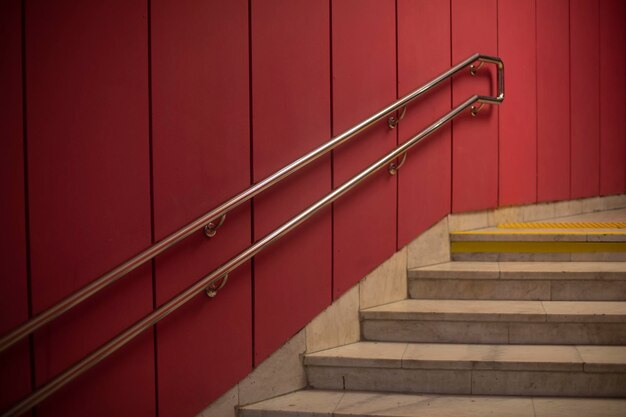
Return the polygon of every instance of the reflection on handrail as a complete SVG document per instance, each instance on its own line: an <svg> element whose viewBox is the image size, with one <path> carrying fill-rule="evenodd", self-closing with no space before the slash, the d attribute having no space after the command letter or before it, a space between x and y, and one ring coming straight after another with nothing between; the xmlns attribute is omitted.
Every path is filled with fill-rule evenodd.
<svg viewBox="0 0 626 417"><path fill-rule="evenodd" d="M258 194L314 161L368 128L380 120L406 105L439 84L475 62L492 63L498 65L498 95L503 94L503 68L501 59L479 54L474 54L424 85L401 98L322 145L279 170L219 206L156 243L152 246L103 275L16 328L0 339L0 353L6 349L94 295L127 274L202 228L208 236L215 235L215 230L210 225L219 223L228 212L248 201ZM390 122L395 126L398 121Z"/></svg>
<svg viewBox="0 0 626 417"><path fill-rule="evenodd" d="M475 104L500 104L504 98L504 85L503 81L504 69L502 61L498 58L490 57L481 57L484 61L496 64L498 68L498 93L495 97L474 95L426 128L330 193L258 241L200 280L142 319L41 387L6 412L3 416L16 416L25 412L39 403L62 387L118 350L144 331L148 329L213 284L249 260L258 253L297 227L320 210L326 207L367 178L405 153L426 137Z"/></svg>

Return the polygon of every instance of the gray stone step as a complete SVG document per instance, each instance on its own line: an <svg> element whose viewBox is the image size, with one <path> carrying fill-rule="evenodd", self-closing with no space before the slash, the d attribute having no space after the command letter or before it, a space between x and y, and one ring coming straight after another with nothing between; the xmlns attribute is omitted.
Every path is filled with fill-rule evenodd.
<svg viewBox="0 0 626 417"><path fill-rule="evenodd" d="M271 416L300 417L342 417L346 416L359 417L484 417L490 416L497 417L625 417L626 400L621 399L557 398L443 395L426 395L348 391L304 390L243 407L239 411L239 417L267 417Z"/></svg>
<svg viewBox="0 0 626 417"><path fill-rule="evenodd" d="M359 390L374 391L449 394L560 396L613 397L626 397L626 346L485 345L465 344L432 344L369 342L360 342L304 356L308 382L314 389Z"/></svg>
<svg viewBox="0 0 626 417"><path fill-rule="evenodd" d="M450 262L408 270L408 284L410 298L429 299L549 300L602 301L606 300L619 301L626 301L626 262Z"/></svg>
<svg viewBox="0 0 626 417"><path fill-rule="evenodd" d="M562 344L621 345L626 344L626 301L504 301L482 300L420 300L408 299L360 311L362 340L381 341L435 343L486 343L509 344Z"/></svg>

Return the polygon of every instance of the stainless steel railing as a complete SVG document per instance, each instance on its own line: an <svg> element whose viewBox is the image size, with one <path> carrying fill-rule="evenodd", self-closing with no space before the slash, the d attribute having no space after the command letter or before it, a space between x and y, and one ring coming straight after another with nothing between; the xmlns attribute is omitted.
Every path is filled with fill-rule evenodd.
<svg viewBox="0 0 626 417"><path fill-rule="evenodd" d="M35 391L2 415L17 416L30 409L125 345L135 337L165 317L208 288L215 290L217 282L221 279L223 284L229 273L238 267L356 186L362 181L404 154L427 136L470 107L473 116L485 104L500 104L504 99L504 65L500 58L478 54L474 54L429 82L371 116L333 139L290 164L149 248L21 326L2 338L0 351L36 330L171 246L223 216L234 208L343 143L360 132L470 65L472 74L485 62L497 65L497 96L474 95L429 126L330 193L258 241L142 319ZM390 119L390 127L398 122ZM389 170L397 170L399 166L392 166ZM480 66L474 67L474 62L481 62Z"/></svg>
<svg viewBox="0 0 626 417"><path fill-rule="evenodd" d="M3 336L0 340L0 353L23 338L39 329L132 271L197 231L203 228L208 235L215 235L217 221L217 228L228 212L251 199L255 196L339 146L382 119L396 111L439 84L475 62L501 64L500 59L479 54L474 54L422 86L401 98L305 155L291 163L200 217L98 278ZM503 83L503 74L498 73L499 83ZM397 124L397 120L390 120L390 126ZM503 91L503 85L498 85L498 89ZM472 66L472 72L476 67Z"/></svg>

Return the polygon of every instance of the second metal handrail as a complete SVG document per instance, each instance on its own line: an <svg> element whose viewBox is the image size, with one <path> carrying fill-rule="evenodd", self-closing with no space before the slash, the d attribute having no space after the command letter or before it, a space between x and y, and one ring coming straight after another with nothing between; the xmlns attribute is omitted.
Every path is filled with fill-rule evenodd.
<svg viewBox="0 0 626 417"><path fill-rule="evenodd" d="M415 99L468 66L476 62L498 64L498 92L504 93L502 61L497 58L479 54L474 54L417 89L377 112L324 144L289 164L190 223L98 278L3 336L0 340L0 352L47 324L153 258L197 231L209 225L223 222L224 216L229 212L293 173L297 171L339 146L385 117L402 108ZM214 235L218 226L204 230L208 237ZM398 121L394 119L393 125L397 125Z"/></svg>
<svg viewBox="0 0 626 417"><path fill-rule="evenodd" d="M495 63L498 68L498 93L495 97L474 95L426 128L327 195L258 241L200 280L99 348L38 389L8 411L2 416L18 416L39 403L62 387L100 362L128 343L134 338L176 310L222 278L226 279L229 273L301 224L320 210L329 205L364 180L408 151L426 137L457 116L467 108L473 108L475 103L486 104L500 104L504 98L504 67L500 58L484 57L485 61Z"/></svg>

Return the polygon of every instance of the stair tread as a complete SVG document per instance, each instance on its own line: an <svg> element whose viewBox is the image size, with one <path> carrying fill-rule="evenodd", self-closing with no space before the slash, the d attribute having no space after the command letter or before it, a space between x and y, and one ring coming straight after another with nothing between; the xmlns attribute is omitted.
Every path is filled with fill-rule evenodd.
<svg viewBox="0 0 626 417"><path fill-rule="evenodd" d="M394 393L316 390L301 390L268 400L242 407L239 416L244 417L257 417L271 415L275 413L286 416L290 415L304 417L333 416L437 417L483 417L489 415L505 417L624 417L626 413L626 399L614 399L502 396L398 394Z"/></svg>
<svg viewBox="0 0 626 417"><path fill-rule="evenodd" d="M477 279L575 279L594 280L609 279L626 280L626 262L486 262L478 262L456 261L409 269L408 275L410 279Z"/></svg>
<svg viewBox="0 0 626 417"><path fill-rule="evenodd" d="M622 242L626 241L626 233L621 229L567 229L566 231L559 229L523 229L517 230L492 228L487 230L471 231L450 232L450 239L452 242L473 241L492 241L499 242L503 241L536 242Z"/></svg>
<svg viewBox="0 0 626 417"><path fill-rule="evenodd" d="M626 372L626 346L503 345L491 344L445 344L378 342L359 342L305 355L305 366L374 367L416 369L486 369L544 371Z"/></svg>
<svg viewBox="0 0 626 417"><path fill-rule="evenodd" d="M626 302L622 301L529 301L507 300L431 300L407 299L375 307L361 310L362 319L387 320L431 320L464 321L478 320L487 321L562 322L626 322Z"/></svg>

